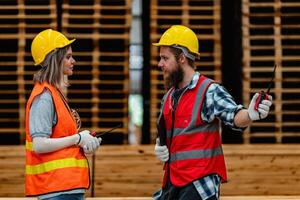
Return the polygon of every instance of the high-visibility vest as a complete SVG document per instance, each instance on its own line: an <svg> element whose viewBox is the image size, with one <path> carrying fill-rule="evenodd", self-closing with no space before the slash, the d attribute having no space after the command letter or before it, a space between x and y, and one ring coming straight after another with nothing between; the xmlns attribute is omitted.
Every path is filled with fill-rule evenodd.
<svg viewBox="0 0 300 200"><path fill-rule="evenodd" d="M75 145L53 152L39 154L33 151L32 143L32 139L29 132L29 114L30 108L35 97L41 94L46 87L51 93L57 116L57 123L53 128L51 138L59 138L69 136L77 133L77 128L75 120L72 116L66 101L60 92L54 87L46 83L40 84L36 83L27 104L26 111L26 171L25 184L26 196L35 196L50 193L75 189L88 189L90 184L89 177L89 169L88 162L81 148Z"/></svg>
<svg viewBox="0 0 300 200"><path fill-rule="evenodd" d="M163 186L164 188L168 175L172 184L179 187L186 185L193 181L211 174L218 174L221 178L223 182L227 180L226 168L223 154L221 138L219 130L219 120L215 120L211 123L206 123L201 120L201 110L207 89L213 81L203 76L200 76L196 86L194 88L186 90L181 97L174 113L174 118L172 118L172 95L173 91L169 91L165 100L162 105L163 115L165 122L167 138L167 144L170 154L170 158L164 167L165 171L164 175ZM172 127L172 122L174 126L174 130Z"/></svg>

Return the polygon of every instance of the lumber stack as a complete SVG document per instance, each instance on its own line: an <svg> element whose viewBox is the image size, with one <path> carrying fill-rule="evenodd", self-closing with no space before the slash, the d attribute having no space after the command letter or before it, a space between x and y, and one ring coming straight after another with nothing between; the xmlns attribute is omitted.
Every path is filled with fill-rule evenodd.
<svg viewBox="0 0 300 200"><path fill-rule="evenodd" d="M224 145L225 160L227 164L228 178L228 183L222 184L221 188L222 196L263 196L284 195L295 196L300 195L300 162L299 158L300 154L300 150L299 145L273 145ZM96 197L151 197L152 194L161 187L162 173L162 169L163 165L155 158L153 145L132 146L124 145L105 145L100 147L96 154L95 159L94 193ZM0 170L0 196L7 197L20 197L24 196L24 180L25 158L25 150L23 146L0 146L1 163ZM89 157L90 168L92 169L93 157ZM91 196L92 191L88 190L87 197Z"/></svg>
<svg viewBox="0 0 300 200"><path fill-rule="evenodd" d="M288 0L286 1L258 1L242 0L242 15L243 61L243 98L246 106L250 102L251 98L255 92L262 90L266 91L272 76L273 66L277 65L274 82L271 86L271 94L273 97L273 106L269 117L265 120L254 123L249 129L245 131L244 138L244 143L288 143L299 142L300 134L300 127L299 122L300 118L299 99L300 87L299 83L300 79L300 50L299 46L300 42L300 31L299 24L300 16L299 12L300 6L300 2Z"/></svg>
<svg viewBox="0 0 300 200"><path fill-rule="evenodd" d="M25 125L25 106L28 95L32 88L32 83L33 73L39 69L35 65L34 67L30 52L31 42L34 36L42 30L49 28L57 29L56 0L41 1L32 1L20 0L16 1L4 0L0 2L0 89L0 133L1 137L6 137L11 139L2 140L9 144L15 144L21 141L24 141Z"/></svg>
<svg viewBox="0 0 300 200"><path fill-rule="evenodd" d="M106 0L78 1L74 0L66 1L47 0L43 1L15 0L2 0L0 4L0 93L0 135L7 138L4 144L17 144L24 143L25 127L25 105L33 86L33 74L39 70L39 66L35 66L31 57L31 43L34 36L41 31L49 28L58 29L69 38L78 39L72 45L74 58L77 62L74 68L74 74L69 81L71 85L67 91L71 107L80 114L83 128L99 132L104 131L116 126L121 125L115 132L114 136L105 136L105 142L119 144L127 143L128 133L129 58L129 36L131 21L131 0L126 0L104 1Z"/></svg>
<svg viewBox="0 0 300 200"><path fill-rule="evenodd" d="M68 35L78 39L74 45L74 56L77 61L75 69L75 75L70 78L71 87L68 90L68 95L72 107L77 109L81 118L83 128L91 129L97 132L106 131L111 128L121 124L121 127L114 131L114 135L106 135L104 138L105 143L109 143L120 144L127 143L128 135L128 106L129 84L129 45L131 18L131 0L123 0L107 1L103 0L83 1L71 0L73 1L63 1L62 8L62 31Z"/></svg>

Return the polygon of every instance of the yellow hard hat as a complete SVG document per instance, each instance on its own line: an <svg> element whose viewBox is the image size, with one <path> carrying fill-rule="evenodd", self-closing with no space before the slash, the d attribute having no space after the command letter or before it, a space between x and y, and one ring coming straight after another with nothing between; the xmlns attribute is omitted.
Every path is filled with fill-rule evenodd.
<svg viewBox="0 0 300 200"><path fill-rule="evenodd" d="M185 26L181 25L174 25L164 32L164 33L161 37L158 43L153 43L154 46L167 46L178 45L187 48L190 52L196 54L198 57L200 54L198 51L199 46L198 41L198 39L196 35L192 30Z"/></svg>
<svg viewBox="0 0 300 200"><path fill-rule="evenodd" d="M33 59L35 63L34 65L38 65L42 63L46 57L48 53L58 48L62 48L70 44L75 41L75 39L71 40L69 40L61 33L57 31L51 29L47 29L37 34L39 35L36 35L32 42L31 47L31 52Z"/></svg>

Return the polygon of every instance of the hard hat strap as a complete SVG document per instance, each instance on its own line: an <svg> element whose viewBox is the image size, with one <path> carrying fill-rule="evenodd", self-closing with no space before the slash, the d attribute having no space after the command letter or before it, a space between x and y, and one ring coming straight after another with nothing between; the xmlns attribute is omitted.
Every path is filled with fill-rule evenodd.
<svg viewBox="0 0 300 200"><path fill-rule="evenodd" d="M171 47L182 50L183 54L190 59L194 61L195 61L196 58L195 55L191 54L188 50L187 48L180 46L176 45L172 45Z"/></svg>

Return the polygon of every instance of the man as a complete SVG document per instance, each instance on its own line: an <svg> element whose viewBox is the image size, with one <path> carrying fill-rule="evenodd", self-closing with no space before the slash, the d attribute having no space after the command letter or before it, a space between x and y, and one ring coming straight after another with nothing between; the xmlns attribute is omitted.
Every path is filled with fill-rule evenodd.
<svg viewBox="0 0 300 200"><path fill-rule="evenodd" d="M159 136L156 141L155 149L155 153L158 159L165 163L164 169L165 171L162 189L154 194L154 199L189 200L219 200L220 184L227 181L227 176L220 134L219 120L233 129L243 130L254 121L267 117L272 102L272 98L269 94L265 100L259 101L258 108L254 106L259 96L258 92L254 95L247 110L241 105L237 105L234 101L232 97L222 86L207 78L195 70L194 62L199 56L197 35L190 29L181 25L174 25L165 32L160 39L159 43L154 43L153 45L160 47L160 59L158 66L163 72L165 87L169 90L162 99L161 112L158 121L158 126Z"/></svg>

